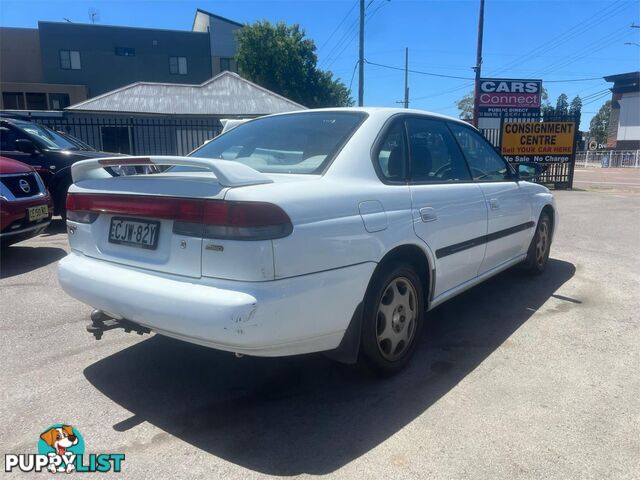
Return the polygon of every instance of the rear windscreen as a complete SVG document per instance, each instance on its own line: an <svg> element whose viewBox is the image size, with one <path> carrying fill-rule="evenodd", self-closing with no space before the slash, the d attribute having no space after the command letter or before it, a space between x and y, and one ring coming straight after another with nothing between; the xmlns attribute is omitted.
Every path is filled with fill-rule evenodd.
<svg viewBox="0 0 640 480"><path fill-rule="evenodd" d="M320 174L363 120L366 114L360 112L306 112L300 113L260 118L240 125L211 141L189 155L194 157L231 160L245 164L262 173ZM170 171L194 171L199 169L192 167L175 166Z"/></svg>

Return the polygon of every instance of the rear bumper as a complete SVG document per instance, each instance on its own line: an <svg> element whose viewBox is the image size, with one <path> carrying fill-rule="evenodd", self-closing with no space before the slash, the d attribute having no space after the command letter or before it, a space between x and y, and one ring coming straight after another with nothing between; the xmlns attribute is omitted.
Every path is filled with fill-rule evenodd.
<svg viewBox="0 0 640 480"><path fill-rule="evenodd" d="M338 346L357 306L362 299L376 264L367 263L301 276L266 282L241 282L208 278L192 279L128 267L90 258L75 251L59 262L59 282L68 294L86 304L115 316L125 318L161 334L217 349L258 356L282 356L330 350Z"/></svg>
<svg viewBox="0 0 640 480"><path fill-rule="evenodd" d="M46 220L34 225L16 230L4 232L0 233L0 242L5 246L20 242L39 235L44 232L50 223L49 219Z"/></svg>

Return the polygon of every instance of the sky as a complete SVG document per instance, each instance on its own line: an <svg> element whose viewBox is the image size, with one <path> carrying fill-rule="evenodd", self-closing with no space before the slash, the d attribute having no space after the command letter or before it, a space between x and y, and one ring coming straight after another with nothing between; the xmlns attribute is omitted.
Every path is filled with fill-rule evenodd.
<svg viewBox="0 0 640 480"><path fill-rule="evenodd" d="M581 129L587 129L590 119L610 96L602 76L640 70L640 28L632 28L631 24L640 25L640 0L486 0L482 73L482 77L524 78L542 79L553 104L559 94L566 93L570 100L577 94L584 99ZM39 20L90 23L89 11L98 12L97 24L190 30L197 7L242 23L252 23L259 20L300 24L318 48L319 67L330 70L348 86L352 85L353 97L357 99L357 78L354 74L358 56L358 0L251 0L220 1L161 0L1 0L0 5L0 26L36 27ZM405 46L409 48L409 68L418 72L409 74L410 107L457 116L455 101L472 89L472 67L475 63L479 0L366 0L365 57L366 61L400 68L404 67ZM365 71L365 106L398 106L404 95L404 71L367 64Z"/></svg>

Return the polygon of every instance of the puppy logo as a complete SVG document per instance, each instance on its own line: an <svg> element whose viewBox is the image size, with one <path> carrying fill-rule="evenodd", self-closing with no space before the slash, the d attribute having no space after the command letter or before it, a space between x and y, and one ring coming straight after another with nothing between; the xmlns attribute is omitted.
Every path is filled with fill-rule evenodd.
<svg viewBox="0 0 640 480"><path fill-rule="evenodd" d="M81 457L84 452L84 442L81 435L73 426L65 424L56 424L41 433L38 445L38 454L47 455L51 460L48 465L48 469L51 473L60 472L65 472L69 473L75 470L75 464L76 458Z"/></svg>
<svg viewBox="0 0 640 480"><path fill-rule="evenodd" d="M58 455L64 455L67 449L78 444L78 437L74 434L73 427L69 425L62 425L59 427L53 427L41 434L40 437L46 444L54 449Z"/></svg>

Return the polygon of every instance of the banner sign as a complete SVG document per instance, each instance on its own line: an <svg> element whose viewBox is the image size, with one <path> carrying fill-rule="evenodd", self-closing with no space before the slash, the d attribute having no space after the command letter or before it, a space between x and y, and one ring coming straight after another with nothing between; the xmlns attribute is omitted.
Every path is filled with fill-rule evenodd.
<svg viewBox="0 0 640 480"><path fill-rule="evenodd" d="M485 78L480 80L479 105L479 117L502 117L530 115L539 115L541 102L542 88L542 80L510 79Z"/></svg>
<svg viewBox="0 0 640 480"><path fill-rule="evenodd" d="M501 142L501 153L508 161L517 162L527 161L542 162L569 162L574 154L574 145L576 129L576 123L569 121L560 121L558 122L504 122L502 127Z"/></svg>

